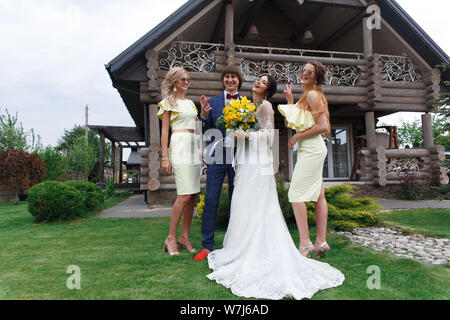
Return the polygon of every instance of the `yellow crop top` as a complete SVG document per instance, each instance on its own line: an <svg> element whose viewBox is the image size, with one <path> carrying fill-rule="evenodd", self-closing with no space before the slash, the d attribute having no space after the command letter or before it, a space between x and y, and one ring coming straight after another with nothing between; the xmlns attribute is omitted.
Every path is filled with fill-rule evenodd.
<svg viewBox="0 0 450 320"><path fill-rule="evenodd" d="M171 130L180 129L195 129L195 121L197 117L198 111L193 101L187 99L183 100L177 100L177 108L172 107L166 98L158 104L160 108L156 116L161 119L164 111L171 111L170 122L170 126Z"/></svg>
<svg viewBox="0 0 450 320"><path fill-rule="evenodd" d="M294 129L298 132L300 132L310 128L315 124L314 118L311 112L303 109L299 108L297 104L292 104L290 105L278 105L278 109L280 113L284 116L287 121L289 128Z"/></svg>

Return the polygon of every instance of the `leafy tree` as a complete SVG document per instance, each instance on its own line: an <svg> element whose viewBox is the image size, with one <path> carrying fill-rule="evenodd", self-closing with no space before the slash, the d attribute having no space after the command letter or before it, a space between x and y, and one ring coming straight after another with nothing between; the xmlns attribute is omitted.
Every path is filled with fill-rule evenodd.
<svg viewBox="0 0 450 320"><path fill-rule="evenodd" d="M423 139L421 125L419 120L416 120L412 122L401 122L401 124L398 128L398 141L400 146L408 146L413 148L420 147L423 143Z"/></svg>
<svg viewBox="0 0 450 320"><path fill-rule="evenodd" d="M21 150L6 150L0 154L0 183L5 189L15 193L15 203L17 203L17 198L19 194L23 194L27 189L44 180L46 173L45 163L40 160L37 154L31 154Z"/></svg>
<svg viewBox="0 0 450 320"><path fill-rule="evenodd" d="M423 142L422 125L420 120L416 120L412 122L401 122L401 124L398 128L398 138L400 146L405 146L407 145L414 148L422 146ZM446 150L450 150L449 121L450 119L441 118L436 115L432 115L432 122L434 142L435 145L443 145Z"/></svg>
<svg viewBox="0 0 450 320"><path fill-rule="evenodd" d="M75 171L83 173L84 177L88 177L90 172L92 171L95 165L97 159L94 151L92 147L86 141L85 137L81 136L76 139L68 155L68 159L70 168Z"/></svg>
<svg viewBox="0 0 450 320"><path fill-rule="evenodd" d="M60 152L65 156L69 156L72 151L77 139L81 137L85 138L85 130L84 126L79 125L75 125L72 129L68 130L64 130L63 136L59 139L55 149ZM98 180L98 176L99 166L98 161L100 154L100 140L97 134L93 131L89 129L88 132L88 145L93 149L95 156L97 160L93 167L88 176L90 181L96 182ZM105 161L110 161L111 156L111 143L106 140L105 147ZM74 170L76 169L70 168Z"/></svg>
<svg viewBox="0 0 450 320"><path fill-rule="evenodd" d="M41 151L43 147L40 141L41 139L39 135L35 135L33 128L28 132L24 130L21 122L18 122L18 115L17 111L14 117L5 108L5 114L0 114L0 153L9 149L14 150L22 150L33 153Z"/></svg>
<svg viewBox="0 0 450 320"><path fill-rule="evenodd" d="M45 180L65 180L67 177L67 173L69 169L69 163L67 158L65 157L53 147L47 146L43 151L39 153L40 159L45 163L46 167L46 175Z"/></svg>

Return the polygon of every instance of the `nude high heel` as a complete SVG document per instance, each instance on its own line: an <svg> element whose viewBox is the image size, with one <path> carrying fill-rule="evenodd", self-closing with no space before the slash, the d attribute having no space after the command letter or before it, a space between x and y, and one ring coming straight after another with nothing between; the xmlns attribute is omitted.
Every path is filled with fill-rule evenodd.
<svg viewBox="0 0 450 320"><path fill-rule="evenodd" d="M194 253L198 251L194 248L192 246L188 238L187 238L180 236L178 239L178 244L179 244L181 249L184 249L188 251L189 252ZM179 239L183 239L182 241Z"/></svg>
<svg viewBox="0 0 450 320"><path fill-rule="evenodd" d="M169 247L170 246L169 241L169 235L165 240L163 250L163 252L169 252L167 253L171 256L178 256L179 254L178 247L175 241L175 245L176 249L175 251L170 250ZM173 240L174 242L174 239Z"/></svg>

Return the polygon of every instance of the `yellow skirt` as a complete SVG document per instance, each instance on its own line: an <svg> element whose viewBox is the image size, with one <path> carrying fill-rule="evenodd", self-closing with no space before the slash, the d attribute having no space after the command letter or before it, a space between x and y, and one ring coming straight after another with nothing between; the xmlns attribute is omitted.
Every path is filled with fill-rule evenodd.
<svg viewBox="0 0 450 320"><path fill-rule="evenodd" d="M172 167L176 185L177 195L182 195L195 194L200 192L200 175L201 171L200 150L195 142L194 133L186 132L177 132L172 134L170 142L169 153L169 159Z"/></svg>
<svg viewBox="0 0 450 320"><path fill-rule="evenodd" d="M305 202L312 201L316 202L318 200L322 186L323 180L322 174L324 161L327 155L327 148L322 136L318 134L317 136L299 141L299 146L297 156L297 161L294 170L288 194L289 202Z"/></svg>

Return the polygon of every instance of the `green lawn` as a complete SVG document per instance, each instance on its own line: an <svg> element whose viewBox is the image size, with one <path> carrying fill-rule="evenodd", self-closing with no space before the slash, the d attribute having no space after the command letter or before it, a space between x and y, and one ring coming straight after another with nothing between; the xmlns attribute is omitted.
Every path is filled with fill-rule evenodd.
<svg viewBox="0 0 450 320"><path fill-rule="evenodd" d="M386 226L393 226L400 227L406 233L416 233L431 237L435 237L450 238L450 209L418 209L414 210L402 210L391 213L382 214L381 217Z"/></svg>
<svg viewBox="0 0 450 320"><path fill-rule="evenodd" d="M179 257L171 257L163 252L163 242L167 234L169 218L123 219L100 219L90 217L71 222L34 225L32 216L28 213L26 204L22 203L16 206L12 204L0 204L0 299L214 299L242 299L232 295L230 291L206 278L209 271L206 261L198 262L193 261L193 254L183 251ZM445 266L426 266L411 260L394 258L385 253L379 253L350 243L344 235L329 234L328 240L333 249L324 260L342 271L346 277L344 285L317 293L312 299L450 299L450 286L449 269ZM69 265L77 265L81 271L81 290L69 290L65 284L69 276L66 272ZM381 290L369 290L366 285L369 275L366 270L373 264L381 268ZM191 239L195 247L201 248L201 221L193 220ZM226 230L218 230L216 239L218 244L222 242ZM299 242L295 226L290 226L294 241Z"/></svg>

